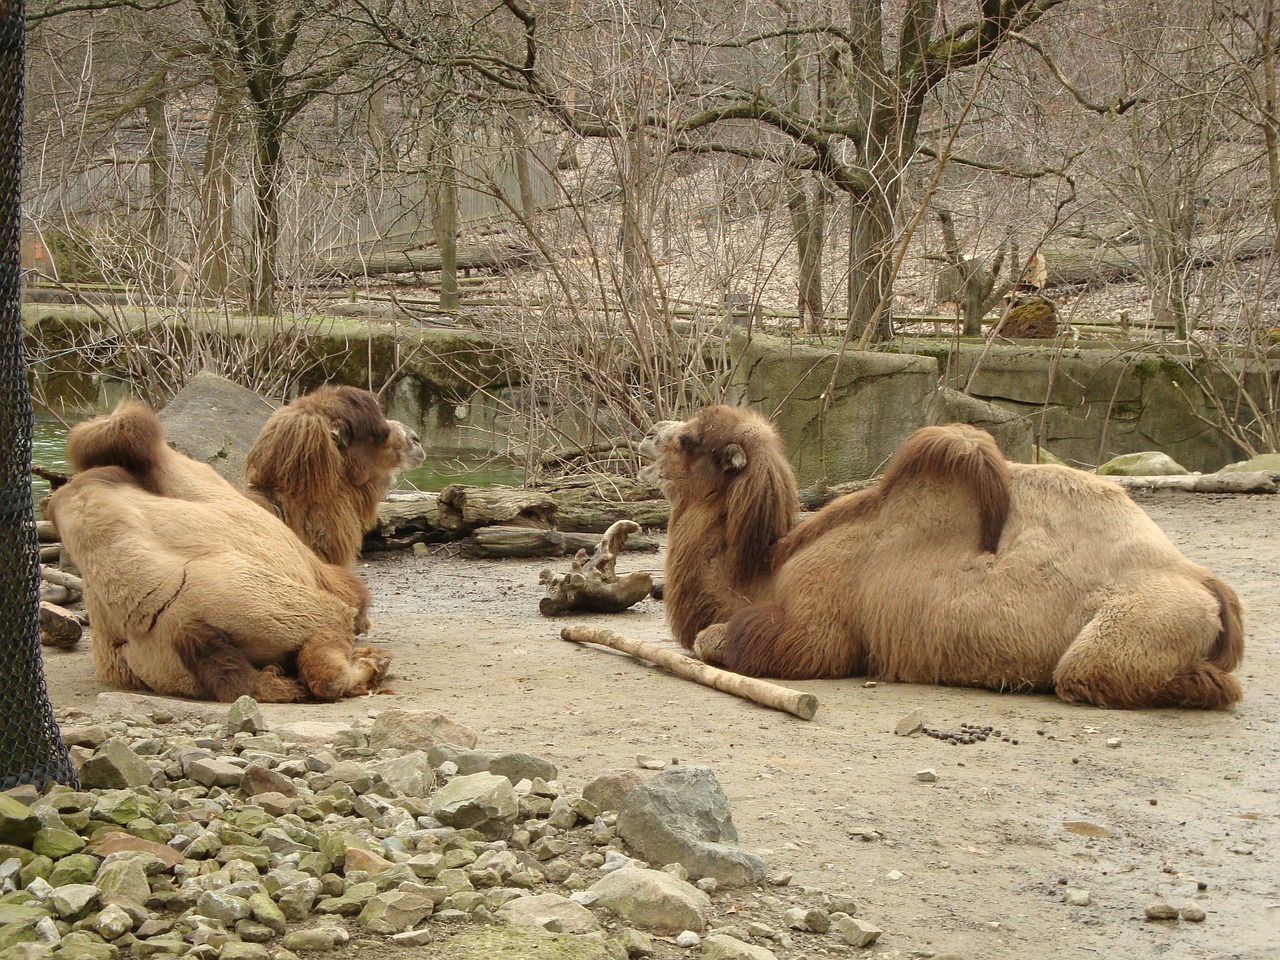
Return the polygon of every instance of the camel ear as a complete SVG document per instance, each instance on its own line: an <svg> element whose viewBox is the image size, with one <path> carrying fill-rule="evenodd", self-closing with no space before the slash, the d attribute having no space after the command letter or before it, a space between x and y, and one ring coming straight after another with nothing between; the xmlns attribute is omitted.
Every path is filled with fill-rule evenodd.
<svg viewBox="0 0 1280 960"><path fill-rule="evenodd" d="M741 445L734 443L729 443L719 453L720 466L727 472L739 472L745 468L747 464L746 452Z"/></svg>
<svg viewBox="0 0 1280 960"><path fill-rule="evenodd" d="M350 440L350 432L345 423L333 422L330 426L330 432L334 442L338 449L345 449Z"/></svg>

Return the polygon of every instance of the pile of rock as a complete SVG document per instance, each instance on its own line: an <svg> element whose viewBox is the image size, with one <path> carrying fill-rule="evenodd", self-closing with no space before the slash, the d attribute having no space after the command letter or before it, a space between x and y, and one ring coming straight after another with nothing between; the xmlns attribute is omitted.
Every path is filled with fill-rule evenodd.
<svg viewBox="0 0 1280 960"><path fill-rule="evenodd" d="M268 732L254 701L244 697L220 720L176 720L159 709L113 721L72 714L59 719L83 781L80 787L19 788L0 795L0 958L213 958L275 960L367 939L415 948L415 955L464 957L543 955L555 937L558 951L571 958L675 957L699 947L704 958L768 958L814 947L836 954L874 942L880 931L855 916L853 903L767 876L764 861L740 848L723 793L708 767L676 766L645 780L637 769L607 771L573 794L557 781L553 764L528 754L475 749L475 733L436 714L386 710L370 724L337 731L323 746Z"/></svg>

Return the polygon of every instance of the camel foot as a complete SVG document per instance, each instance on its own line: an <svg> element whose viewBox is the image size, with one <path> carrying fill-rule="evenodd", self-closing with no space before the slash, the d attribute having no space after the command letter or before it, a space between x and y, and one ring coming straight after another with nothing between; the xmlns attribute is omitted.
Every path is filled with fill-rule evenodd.
<svg viewBox="0 0 1280 960"><path fill-rule="evenodd" d="M697 657L705 662L713 664L726 662L728 651L727 643L728 637L728 629L727 624L720 623L711 625L698 633L694 641L693 652Z"/></svg>

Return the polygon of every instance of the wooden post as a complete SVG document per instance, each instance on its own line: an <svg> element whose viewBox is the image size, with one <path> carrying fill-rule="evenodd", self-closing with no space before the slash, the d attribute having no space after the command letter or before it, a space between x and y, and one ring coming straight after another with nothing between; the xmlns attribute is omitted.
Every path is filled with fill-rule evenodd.
<svg viewBox="0 0 1280 960"><path fill-rule="evenodd" d="M812 719L820 705L816 696L787 688L762 680L726 671L654 644L625 636L608 629L583 626L565 627L561 632L562 639L573 642L598 644L653 663L683 678L744 698L761 705L785 711L806 720Z"/></svg>

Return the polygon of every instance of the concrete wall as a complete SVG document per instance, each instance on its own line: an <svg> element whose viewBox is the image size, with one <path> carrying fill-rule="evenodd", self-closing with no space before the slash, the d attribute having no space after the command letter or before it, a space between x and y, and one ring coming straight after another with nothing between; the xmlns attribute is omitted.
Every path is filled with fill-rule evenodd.
<svg viewBox="0 0 1280 960"><path fill-rule="evenodd" d="M1244 451L1211 424L1221 419L1209 394L1214 392L1230 407L1239 399L1235 373L1213 368L1200 356L1175 355L1175 345L1165 345L1158 356L1146 344L1140 349L1117 349L1108 347L992 346L966 345L954 350L943 344L918 347L939 362L944 384L961 390L968 383L968 394L996 405L1027 421L1037 442L1068 463L1093 466L1121 454L1151 450L1163 451L1191 471L1210 472L1244 457ZM1254 396L1266 396L1259 373L1249 378ZM1280 367L1272 367L1273 386Z"/></svg>
<svg viewBox="0 0 1280 960"><path fill-rule="evenodd" d="M740 359L728 386L727 402L754 407L773 418L790 452L799 483L807 487L822 478L831 484L863 479L878 474L901 443L916 429L929 424L959 420L977 423L995 433L1007 455L1022 459L1030 459L1029 434L1016 418L988 404L939 389L938 363L933 357L849 351L842 355L829 348L796 345L790 341L756 334L749 341L741 334L732 347ZM829 396L824 417L823 394Z"/></svg>
<svg viewBox="0 0 1280 960"><path fill-rule="evenodd" d="M983 346L934 341L902 344L899 352L856 352L796 344L786 339L735 331L730 348L740 359L727 386L727 401L752 406L776 418L802 485L845 482L876 475L908 434L927 424L961 420L991 430L1009 458L1035 461L1037 444L1066 462L1091 466L1123 453L1160 449L1191 470L1210 472L1245 455L1208 422L1220 418L1200 384L1213 383L1220 398L1233 403L1236 396L1231 376L1212 374L1202 359L1145 353L1152 345L1130 349L1046 346ZM429 329L350 320L326 320L313 324L303 356L295 358L303 391L323 382L342 382L382 389L387 413L417 428L427 448L443 456L501 454L518 456L540 440L517 434L505 412L524 401L502 347L470 331ZM83 403L103 410L110 377L84 367L80 352L64 349L56 362L33 368L33 375L92 387L77 394ZM45 352L56 352L62 326L93 321L69 318L67 308L47 308L40 318L23 310L28 328L41 327ZM1272 396L1280 395L1280 363L1271 368ZM1268 396L1255 376L1254 396Z"/></svg>

